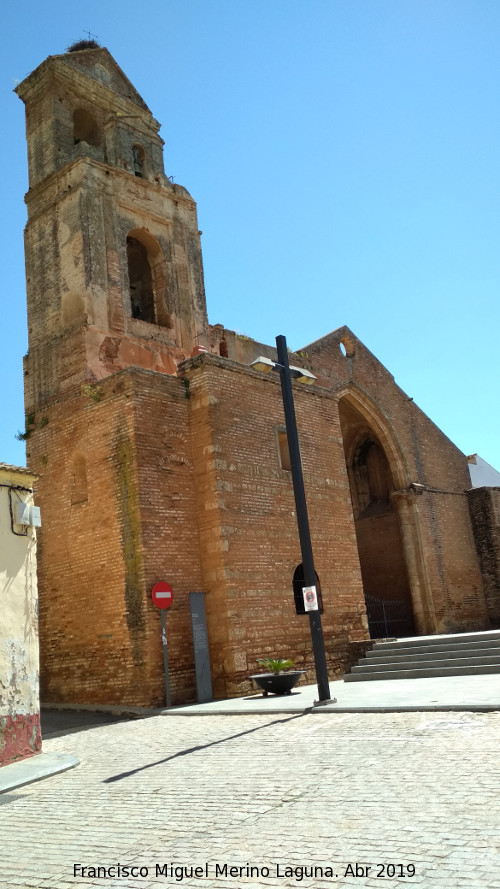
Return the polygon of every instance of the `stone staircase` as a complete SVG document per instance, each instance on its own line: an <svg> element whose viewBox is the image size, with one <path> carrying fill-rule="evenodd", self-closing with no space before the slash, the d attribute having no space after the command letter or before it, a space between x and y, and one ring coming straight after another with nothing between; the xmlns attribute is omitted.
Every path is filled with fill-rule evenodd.
<svg viewBox="0 0 500 889"><path fill-rule="evenodd" d="M376 642L373 647L344 678L345 682L359 681L452 676L493 673L500 673L500 630L449 635L412 637L394 641Z"/></svg>

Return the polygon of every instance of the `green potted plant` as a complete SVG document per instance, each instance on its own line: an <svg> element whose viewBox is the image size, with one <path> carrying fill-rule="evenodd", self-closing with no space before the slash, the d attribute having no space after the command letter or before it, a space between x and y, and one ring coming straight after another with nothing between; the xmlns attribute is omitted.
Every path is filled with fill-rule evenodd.
<svg viewBox="0 0 500 889"><path fill-rule="evenodd" d="M269 692L278 695L290 695L292 689L298 682L301 677L306 671L304 670L291 670L295 663L290 659L286 659L266 657L258 660L258 663L263 665L266 668L267 672L259 674L254 674L249 677L263 690L263 696L267 696Z"/></svg>

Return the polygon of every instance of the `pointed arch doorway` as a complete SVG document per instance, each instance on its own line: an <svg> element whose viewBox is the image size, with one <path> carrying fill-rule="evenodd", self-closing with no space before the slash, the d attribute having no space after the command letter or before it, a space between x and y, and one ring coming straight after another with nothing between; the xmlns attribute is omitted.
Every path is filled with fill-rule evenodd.
<svg viewBox="0 0 500 889"><path fill-rule="evenodd" d="M343 397L338 404L351 497L360 566L370 634L371 638L401 637L414 635L416 631L413 615L411 589L406 563L399 517L394 507L392 492L398 487L385 450L379 436L366 419L348 398Z"/></svg>

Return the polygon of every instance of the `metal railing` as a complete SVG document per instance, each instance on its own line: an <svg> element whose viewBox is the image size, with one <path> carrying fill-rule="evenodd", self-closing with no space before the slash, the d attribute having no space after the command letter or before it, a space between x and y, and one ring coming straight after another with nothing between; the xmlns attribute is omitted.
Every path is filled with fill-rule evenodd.
<svg viewBox="0 0 500 889"><path fill-rule="evenodd" d="M391 600L385 600L372 596L366 595L365 600L370 634L371 638L381 638L410 636L415 634L415 629L411 604L407 599Z"/></svg>

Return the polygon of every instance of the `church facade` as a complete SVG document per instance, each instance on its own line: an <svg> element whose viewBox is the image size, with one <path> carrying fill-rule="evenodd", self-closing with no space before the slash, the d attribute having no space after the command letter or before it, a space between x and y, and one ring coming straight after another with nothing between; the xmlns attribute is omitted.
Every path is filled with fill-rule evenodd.
<svg viewBox="0 0 500 889"><path fill-rule="evenodd" d="M249 365L259 355L275 358L275 349L208 322L196 206L188 191L165 176L158 122L106 49L93 45L46 59L16 90L26 107L29 177L26 253L29 349L24 368L28 466L37 477L36 494L44 518L38 543L42 701L158 707L165 699L159 614L151 600L152 586L168 580L175 594L166 622L173 703L193 701L196 686L188 593L204 592L213 689L217 698L243 693L262 656L290 657L314 676L308 617L296 611L294 596L300 576L300 555L279 380L259 373ZM486 596L468 505L468 460L396 384L393 377L346 326L293 354L291 363L308 368L318 378L312 387L293 385L316 569L321 590L323 631L330 676L340 677L370 637L481 630L500 621L499 592Z"/></svg>

